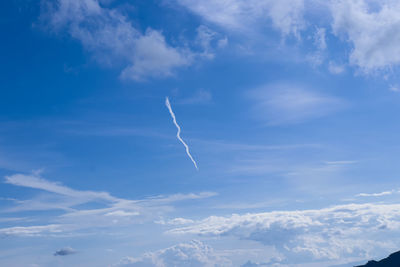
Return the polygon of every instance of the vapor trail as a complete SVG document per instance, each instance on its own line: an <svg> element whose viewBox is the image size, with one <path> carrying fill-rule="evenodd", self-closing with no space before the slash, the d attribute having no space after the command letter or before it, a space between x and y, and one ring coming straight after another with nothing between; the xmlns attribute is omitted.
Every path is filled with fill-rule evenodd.
<svg viewBox="0 0 400 267"><path fill-rule="evenodd" d="M166 99L165 103L169 111L175 125L177 129L178 130L176 135L179 141L185 146L186 152L189 158L190 158L194 165L197 170L198 170L198 167L196 161L195 161L190 153L188 145L187 145L181 137L180 135L181 129L176 120L176 118L171 106L168 96Z"/></svg>

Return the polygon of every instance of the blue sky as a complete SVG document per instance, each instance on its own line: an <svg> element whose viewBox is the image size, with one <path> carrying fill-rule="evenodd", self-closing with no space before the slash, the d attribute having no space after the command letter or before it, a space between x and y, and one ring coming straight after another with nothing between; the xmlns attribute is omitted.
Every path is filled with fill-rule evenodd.
<svg viewBox="0 0 400 267"><path fill-rule="evenodd" d="M0 80L2 85L0 92L0 266L340 266L346 266L385 256L400 248L398 161L399 141L400 81L398 77L400 58L400 4L394 0L349 0L331 1L309 0L200 0L129 1L125 0L55 0L29 1L14 0L1 2ZM180 131L180 135L194 161L187 154L166 104L167 96Z"/></svg>

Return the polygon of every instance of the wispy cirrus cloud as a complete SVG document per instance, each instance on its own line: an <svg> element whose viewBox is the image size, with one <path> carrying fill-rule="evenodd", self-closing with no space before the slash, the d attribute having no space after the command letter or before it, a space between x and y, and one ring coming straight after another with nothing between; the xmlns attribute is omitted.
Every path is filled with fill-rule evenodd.
<svg viewBox="0 0 400 267"><path fill-rule="evenodd" d="M385 191L377 193L360 193L355 196L357 197L378 197L391 195L395 193L395 191L391 190L393 191Z"/></svg>
<svg viewBox="0 0 400 267"><path fill-rule="evenodd" d="M35 174L14 174L6 177L5 182L12 185L40 190L46 192L32 198L24 200L11 200L16 204L1 211L5 214L27 211L43 211L58 210L63 212L54 216L46 217L46 224L38 225L25 225L30 217L17 221L23 226L0 228L0 234L6 235L27 236L58 235L76 232L82 229L90 229L98 227L113 227L138 223L153 221L158 218L173 210L174 203L182 201L203 199L215 196L215 192L203 192L197 193L162 195L141 199L126 199L115 197L107 192L103 192L76 190L61 184L47 180ZM84 208L81 204L97 203L99 206L95 208ZM35 220L40 220L40 217Z"/></svg>
<svg viewBox="0 0 400 267"><path fill-rule="evenodd" d="M40 177L36 175L15 174L5 177L5 182L12 185L32 188L46 191L57 194L75 198L84 198L88 200L88 201L98 199L106 200L111 201L117 201L118 199L113 197L107 192L82 191L72 189L59 183L49 181Z"/></svg>

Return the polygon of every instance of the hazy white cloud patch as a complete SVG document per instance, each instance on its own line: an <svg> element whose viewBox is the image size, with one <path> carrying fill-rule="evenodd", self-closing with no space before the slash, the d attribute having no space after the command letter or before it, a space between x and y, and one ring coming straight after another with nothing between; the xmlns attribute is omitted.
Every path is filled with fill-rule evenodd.
<svg viewBox="0 0 400 267"><path fill-rule="evenodd" d="M212 216L196 222L188 226L178 227L169 231L168 233L178 235L188 234L222 238L230 236L240 239L256 241L268 246L274 246L282 255L282 263L297 263L311 261L320 261L345 259L350 260L371 258L375 255L396 249L400 244L397 240L400 235L400 204L376 204L368 203L366 204L354 204L340 205L327 208L312 210L276 211L261 213L234 214L230 216Z"/></svg>
<svg viewBox="0 0 400 267"><path fill-rule="evenodd" d="M390 85L389 88L389 90L396 93L400 92L400 89L398 85Z"/></svg>
<svg viewBox="0 0 400 267"><path fill-rule="evenodd" d="M207 21L214 23L230 30L245 32L250 32L255 28L259 28L263 25L272 24L273 27L281 32L284 37L291 34L299 38L299 32L305 27L303 16L304 8L304 4L303 0L283 0L279 1L267 0L229 0L225 1L211 0L200 1L190 0L177 0L178 3L184 6Z"/></svg>
<svg viewBox="0 0 400 267"><path fill-rule="evenodd" d="M280 83L282 84L275 84L267 85L251 92L249 95L255 102L253 106L252 113L255 117L265 121L270 125L289 124L298 123L332 114L346 107L347 105L345 101L333 96L326 95L315 91L294 85Z"/></svg>
<svg viewBox="0 0 400 267"><path fill-rule="evenodd" d="M314 43L316 47L320 50L324 50L327 48L326 37L326 29L324 28L317 28L314 35Z"/></svg>
<svg viewBox="0 0 400 267"><path fill-rule="evenodd" d="M219 255L210 247L200 241L192 240L191 242L183 243L164 249L154 252L148 252L139 258L127 257L123 258L116 266L147 267L164 267L168 266L183 267L191 266L192 267L213 267L232 266L232 262L228 259Z"/></svg>
<svg viewBox="0 0 400 267"><path fill-rule="evenodd" d="M207 104L212 102L212 96L211 92L204 89L199 89L201 90L197 90L192 96L184 97L177 101L178 104L188 105L195 104Z"/></svg>
<svg viewBox="0 0 400 267"><path fill-rule="evenodd" d="M213 59L215 56L215 48L225 48L228 44L228 40L227 36L223 37L218 33L208 27L204 25L200 25L197 29L197 35L195 41L202 51L202 56L209 59Z"/></svg>
<svg viewBox="0 0 400 267"><path fill-rule="evenodd" d="M343 64L339 64L335 63L332 61L331 60L328 64L328 69L331 74L340 74L344 72L345 72L345 66Z"/></svg>

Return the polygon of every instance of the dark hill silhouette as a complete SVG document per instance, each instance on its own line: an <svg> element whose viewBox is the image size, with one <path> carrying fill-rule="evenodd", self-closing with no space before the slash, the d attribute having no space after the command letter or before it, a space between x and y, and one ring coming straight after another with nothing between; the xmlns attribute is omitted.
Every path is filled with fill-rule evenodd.
<svg viewBox="0 0 400 267"><path fill-rule="evenodd" d="M356 266L354 267L400 267L400 251L399 251L389 255L390 256L379 261L375 261L375 260L368 261L368 263L364 265Z"/></svg>

